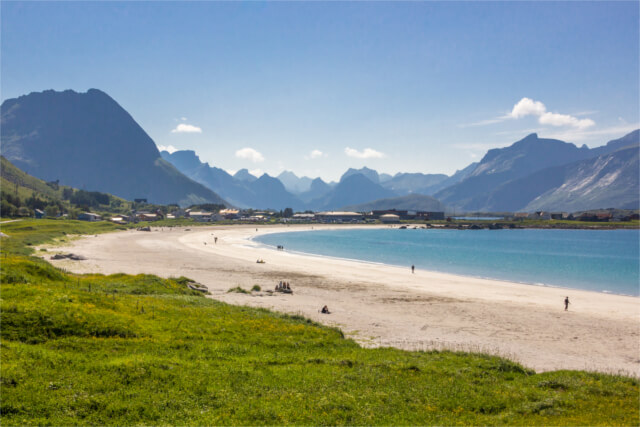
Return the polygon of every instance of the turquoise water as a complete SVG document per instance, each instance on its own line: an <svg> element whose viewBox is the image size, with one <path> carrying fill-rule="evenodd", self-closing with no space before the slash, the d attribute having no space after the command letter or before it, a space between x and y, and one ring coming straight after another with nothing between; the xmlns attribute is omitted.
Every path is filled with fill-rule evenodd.
<svg viewBox="0 0 640 427"><path fill-rule="evenodd" d="M640 230L541 230L529 229L507 230L363 229L346 230L321 230L268 234L256 237L256 241L270 246L283 245L285 250L408 267L412 264L421 269L540 285L555 286L636 296L640 295L639 275L640 265Z"/></svg>

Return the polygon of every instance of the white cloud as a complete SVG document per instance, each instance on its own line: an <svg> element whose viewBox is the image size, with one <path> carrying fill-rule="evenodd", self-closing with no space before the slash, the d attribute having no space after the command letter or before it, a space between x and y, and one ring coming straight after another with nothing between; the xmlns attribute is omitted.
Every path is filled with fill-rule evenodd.
<svg viewBox="0 0 640 427"><path fill-rule="evenodd" d="M188 124L180 123L176 128L171 131L173 133L202 133L202 129L199 127Z"/></svg>
<svg viewBox="0 0 640 427"><path fill-rule="evenodd" d="M585 129L596 124L592 119L578 119L575 117L568 115L561 114L555 113L546 112L539 116L539 124L548 124L554 126L571 126L580 129Z"/></svg>
<svg viewBox="0 0 640 427"><path fill-rule="evenodd" d="M237 171L238 170L229 169L225 169L225 170L228 174L234 176Z"/></svg>
<svg viewBox="0 0 640 427"><path fill-rule="evenodd" d="M256 163L264 161L264 158L262 154L256 150L252 148L247 147L236 151L235 156L239 158L246 159Z"/></svg>
<svg viewBox="0 0 640 427"><path fill-rule="evenodd" d="M545 105L541 102L537 101L524 97L516 104L514 106L511 112L508 116L512 118L521 118L530 115L534 115L539 116L545 113L546 109Z"/></svg>
<svg viewBox="0 0 640 427"><path fill-rule="evenodd" d="M538 123L545 125L549 125L558 127L563 126L570 126L579 129L585 129L595 125L594 121L590 119L579 119L573 116L559 113L548 112L545 105L539 101L535 101L529 98L524 97L516 104L508 115L508 117L516 119L531 115L538 117Z"/></svg>
<svg viewBox="0 0 640 427"><path fill-rule="evenodd" d="M320 158L329 156L327 154L317 149L313 149L309 154L304 156L305 161L306 160Z"/></svg>
<svg viewBox="0 0 640 427"><path fill-rule="evenodd" d="M171 145L166 146L164 145L157 145L158 150L161 151L166 151L170 153L170 154L176 152L174 151L178 151L178 149Z"/></svg>
<svg viewBox="0 0 640 427"><path fill-rule="evenodd" d="M182 122L183 121L187 121L187 118L185 117L181 117Z"/></svg>
<svg viewBox="0 0 640 427"><path fill-rule="evenodd" d="M364 159L377 158L381 158L385 157L385 154L370 148L366 148L362 151L358 151L358 150L346 147L344 151L347 156L357 158Z"/></svg>
<svg viewBox="0 0 640 427"><path fill-rule="evenodd" d="M585 129L594 126L595 122L589 118L579 119L575 116L580 116L590 114L596 112L584 111L571 115L549 112L543 103L526 97L524 97L515 104L510 112L502 116L473 123L460 125L459 127L483 126L502 122L511 119L519 119L529 116L533 116L537 117L540 124L558 127L565 126L570 126L577 129Z"/></svg>
<svg viewBox="0 0 640 427"><path fill-rule="evenodd" d="M257 168L259 169L255 169L249 170L249 173L257 178L261 177L262 176L264 172L261 169Z"/></svg>

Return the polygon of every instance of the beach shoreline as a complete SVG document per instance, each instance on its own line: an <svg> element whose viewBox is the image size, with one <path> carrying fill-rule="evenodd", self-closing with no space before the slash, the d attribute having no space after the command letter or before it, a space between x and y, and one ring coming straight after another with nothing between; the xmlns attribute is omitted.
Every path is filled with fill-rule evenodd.
<svg viewBox="0 0 640 427"><path fill-rule="evenodd" d="M487 280L512 284L550 288L559 289L568 292L578 291L593 292L599 294L607 294L640 298L640 295L636 295L605 290L584 289L541 282L521 281L496 277L478 275L459 273L447 271L416 267L416 271L420 271L430 274L446 274L462 278ZM350 261L360 263L367 265L380 265L392 267L408 268L408 265L394 264L328 255L302 251L292 250L287 247L288 252L296 255L331 259L329 260ZM276 246L261 242L255 239L267 234L277 234L289 232L304 232L318 229L311 228L306 230L295 229L279 230L270 230L263 233L261 232L249 238L250 241L262 247L272 250L277 250ZM359 227L362 229L389 229L390 225L370 225ZM324 230L339 230L341 226L327 226ZM533 228L531 229L542 230L542 228ZM356 227L346 225L351 229ZM415 225L415 227L420 227L420 225ZM453 229L450 231L458 231Z"/></svg>
<svg viewBox="0 0 640 427"><path fill-rule="evenodd" d="M269 226L235 225L194 227L154 228L150 233L132 230L89 237L73 241L69 246L51 248L52 252L72 252L85 256L87 261L50 261L55 265L77 273L150 273L165 277L187 276L207 286L213 298L226 302L302 315L327 325L338 327L349 337L368 347L391 346L411 350L445 349L491 353L509 358L537 371L564 369L580 369L640 376L640 300L636 297L563 288L548 287L419 270L413 275L408 268L281 251L251 240L255 236L268 233L365 226L281 225ZM280 280L288 281L294 291L291 295L272 292ZM257 284L263 290L249 294L229 293L229 289L238 286L248 290ZM562 302L567 293L571 296L571 309L565 313ZM329 316L318 311L326 304L332 312ZM264 258L265 264L255 263Z"/></svg>

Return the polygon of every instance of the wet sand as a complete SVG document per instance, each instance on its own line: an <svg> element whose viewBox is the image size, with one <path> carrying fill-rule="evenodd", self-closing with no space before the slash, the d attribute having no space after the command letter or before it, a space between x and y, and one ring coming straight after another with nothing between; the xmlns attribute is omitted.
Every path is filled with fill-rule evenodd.
<svg viewBox="0 0 640 427"><path fill-rule="evenodd" d="M444 349L485 352L507 357L537 371L576 369L640 376L640 298L584 291L544 287L431 272L418 269L412 275L410 268L404 268L297 254L262 247L247 239L260 233L309 230L311 225L286 226L252 226L224 226L154 229L150 232L128 231L86 237L73 241L69 246L49 248L46 257L58 252L71 252L87 257L85 261L50 261L55 265L80 273L153 273L164 277L187 276L208 287L212 298L230 303L265 308L302 315L324 324L341 328L345 334L365 346L392 346L409 350ZM289 281L293 290L292 295L270 292L280 280ZM226 292L235 285L248 289L257 284L263 289L250 295ZM567 294L572 301L568 311L564 311L563 300ZM320 308L327 304L332 314L320 314ZM255 263L258 258L265 259L265 264ZM314 224L314 229L324 228Z"/></svg>

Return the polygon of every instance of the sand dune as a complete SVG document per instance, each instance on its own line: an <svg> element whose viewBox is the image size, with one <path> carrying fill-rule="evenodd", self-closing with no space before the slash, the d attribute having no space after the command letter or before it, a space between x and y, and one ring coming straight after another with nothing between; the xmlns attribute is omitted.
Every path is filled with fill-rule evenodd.
<svg viewBox="0 0 640 427"><path fill-rule="evenodd" d="M70 251L87 257L86 261L50 261L73 272L130 273L151 273L163 276L187 276L207 286L213 298L227 302L300 314L325 324L339 327L349 336L366 346L393 346L405 349L450 349L468 351L483 351L508 357L538 371L565 369L586 369L640 376L640 298L583 291L533 286L417 270L412 275L410 269L344 260L301 255L264 248L247 239L259 233L306 230L311 226L258 226L228 226L167 229L155 229L151 232L128 231L75 240L70 247L49 250ZM270 292L280 280L289 281L294 291L291 295ZM250 295L226 292L234 286L251 288L255 283L263 289ZM570 311L564 312L563 299L568 294L571 299ZM332 312L329 316L318 312L325 303ZM258 258L264 259L266 264L256 264Z"/></svg>

